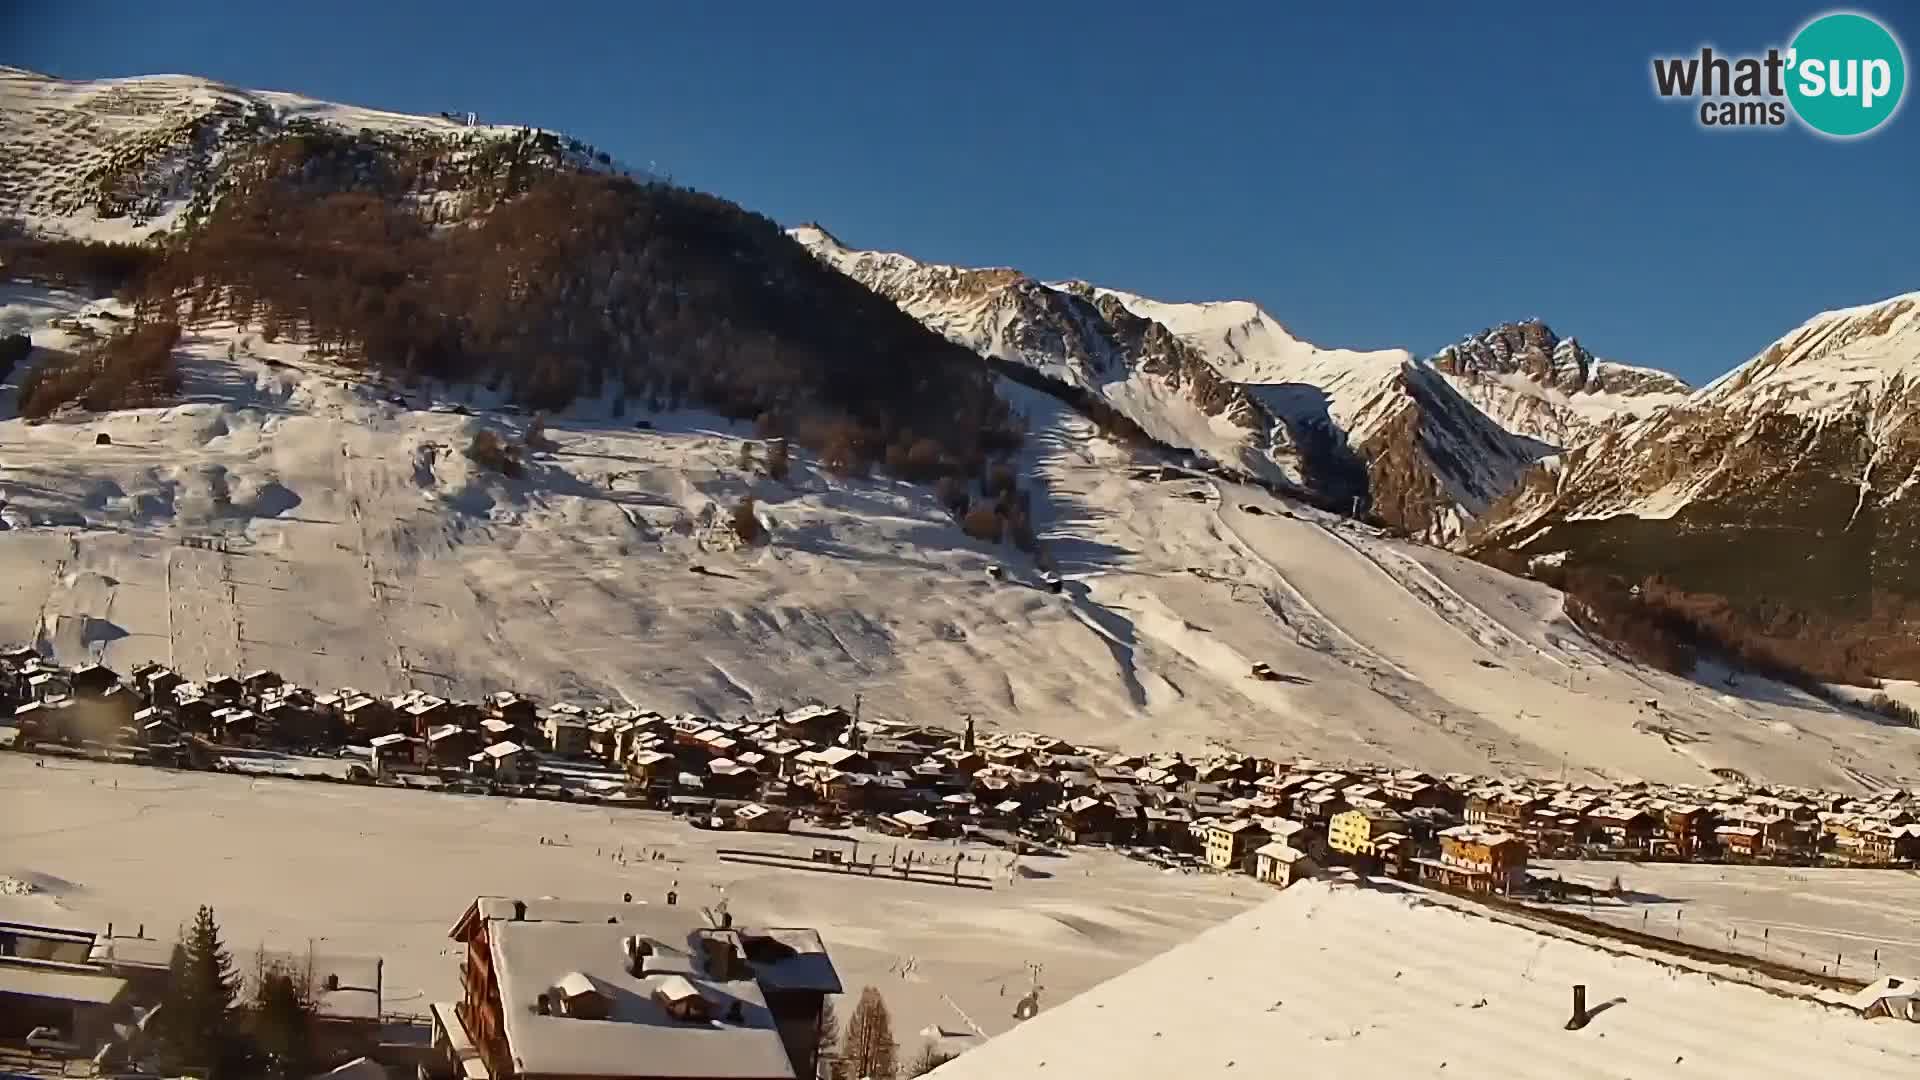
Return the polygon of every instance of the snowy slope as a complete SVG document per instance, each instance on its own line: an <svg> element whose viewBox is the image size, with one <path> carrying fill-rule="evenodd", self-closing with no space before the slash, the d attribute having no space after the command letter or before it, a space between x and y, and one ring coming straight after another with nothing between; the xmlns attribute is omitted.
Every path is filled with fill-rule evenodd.
<svg viewBox="0 0 1920 1080"><path fill-rule="evenodd" d="M1018 1080L1062 1076L1141 1080L1288 1075L1323 1077L1537 1077L1546 1080L1612 1077L1896 1077L1920 1069L1920 1043L1906 1023L1867 1021L1852 1012L1535 933L1408 895L1308 882L1036 1018L931 1073L938 1080ZM1585 985L1591 1021L1578 1031L1565 1031L1573 984Z"/></svg>
<svg viewBox="0 0 1920 1080"><path fill-rule="evenodd" d="M1503 431L1427 367L1400 350L1368 352L1323 349L1294 337L1265 311L1245 301L1176 305L1075 281L1044 285L1012 268L975 270L919 262L905 255L851 250L816 226L791 232L819 258L890 298L929 327L985 355L1020 363L1097 394L1159 440L1255 475L1304 487L1343 507L1358 500L1391 523L1432 539L1451 539L1498 497L1546 447Z"/></svg>
<svg viewBox="0 0 1920 1080"><path fill-rule="evenodd" d="M1460 769L1706 780L1715 767L1836 788L1920 776L1920 732L1890 728L1771 684L1745 679L1737 696L1619 662L1572 629L1553 590L1212 477L1140 480L1138 458L1053 397L1009 382L1004 388L1031 431L1019 465L1043 543L1069 582L1064 594L986 579L989 562L1024 566L1019 554L966 540L927 490L883 479L840 480L800 459L787 485L738 467L744 427L690 414L651 414L645 431L589 402L548 425L559 446L516 482L479 471L461 452L480 426L517 430L474 389L413 391L414 408L289 344L223 325L190 331L180 350L187 383L181 405L41 423L0 420L0 640L35 641L69 661L93 655L123 670L155 658L194 675L269 667L304 685L472 694L504 688L722 715L862 692L874 713L954 725L961 716L1110 746L1198 751L1207 746ZM0 322L26 326L42 348L72 340L50 322L112 306L17 288L0 297ZM773 535L769 546L730 551L719 522L751 490ZM1290 675L1283 683L1248 678L1256 660ZM431 400L476 409L474 416L425 409Z"/></svg>
<svg viewBox="0 0 1920 1080"><path fill-rule="evenodd" d="M218 180L220 160L235 147L302 121L350 131L443 141L455 152L466 152L492 141L525 136L530 129L388 112L313 100L289 93L243 90L189 75L160 75L85 81L64 80L0 65L0 219L15 219L36 232L129 243L174 227L197 195L209 195ZM596 160L590 147L564 139L565 150L580 168L618 168Z"/></svg>

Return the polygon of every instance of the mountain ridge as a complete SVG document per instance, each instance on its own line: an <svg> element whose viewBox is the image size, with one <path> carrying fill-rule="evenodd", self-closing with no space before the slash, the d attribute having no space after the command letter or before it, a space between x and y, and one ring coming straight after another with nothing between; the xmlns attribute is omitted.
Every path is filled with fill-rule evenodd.
<svg viewBox="0 0 1920 1080"><path fill-rule="evenodd" d="M999 359L1025 364L1095 392L1162 442L1209 457L1254 477L1304 488L1343 506L1366 509L1410 534L1441 541L1455 538L1547 448L1504 431L1405 350L1328 350L1294 337L1266 311L1248 300L1174 305L1080 281L1044 283L1013 268L972 269L848 247L829 233L803 225L789 232L821 260L882 294L950 340ZM1082 300L1084 308L1063 303L1061 296Z"/></svg>

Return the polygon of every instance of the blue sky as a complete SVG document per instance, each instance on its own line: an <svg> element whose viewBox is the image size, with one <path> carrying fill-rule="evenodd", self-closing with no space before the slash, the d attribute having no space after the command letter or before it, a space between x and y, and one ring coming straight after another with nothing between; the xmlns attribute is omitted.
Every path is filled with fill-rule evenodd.
<svg viewBox="0 0 1920 1080"><path fill-rule="evenodd" d="M792 224L816 219L849 243L964 264L1015 265L1042 277L1080 277L1170 300L1254 298L1298 334L1325 345L1433 349L1489 323L1537 314L1602 354L1706 380L1816 312L1920 288L1915 209L1920 184L1920 118L1911 104L1876 136L1841 144L1796 129L1718 134L1698 129L1689 106L1655 100L1648 67L1652 55L1779 46L1823 5L1622 3L1559 13L1520 3L1342 5L1338 16L1283 4L1199 4L1135 15L1110 4L974 2L922 13L900 3L395 2L118 4L79 0L0 0L0 61L74 78L174 71L403 111L475 110L489 120L554 127ZM1920 18L1885 0L1862 10L1889 20L1912 56L1920 46Z"/></svg>

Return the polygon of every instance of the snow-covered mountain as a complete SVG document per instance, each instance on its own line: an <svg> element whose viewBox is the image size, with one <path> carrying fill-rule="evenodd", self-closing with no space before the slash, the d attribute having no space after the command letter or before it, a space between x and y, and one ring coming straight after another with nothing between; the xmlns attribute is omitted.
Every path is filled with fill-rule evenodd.
<svg viewBox="0 0 1920 1080"><path fill-rule="evenodd" d="M1598 359L1573 337L1561 338L1544 322L1534 319L1516 323L1504 323L1463 339L1432 357L1431 362L1457 390L1510 432L1560 448L1574 447L1598 435L1608 425L1645 416L1682 401L1691 390L1685 382L1663 371Z"/></svg>
<svg viewBox="0 0 1920 1080"><path fill-rule="evenodd" d="M38 279L0 282L0 333L29 335L30 351L0 383L0 639L125 668L156 658L197 676L268 666L302 684L473 695L503 688L721 715L861 693L875 713L947 723L962 715L1102 745L1193 750L1212 745L1423 766L1704 780L1723 768L1783 780L1865 787L1920 776L1920 736L1757 678L1735 695L1621 660L1572 625L1561 593L1223 475L1186 469L1129 440L1139 431L1268 481L1367 497L1382 516L1434 537L1455 532L1542 448L1489 421L1436 367L1400 352L1346 353L1301 342L1252 304L1170 305L1114 291L847 251L822 233L792 244L770 223L716 197L583 177L559 167L608 168L565 137L358 111L173 77L76 85L10 71L0 86L0 213L35 231L124 240L175 229L137 307ZM837 426L811 445L797 428L790 471L772 476L756 424L812 397L849 422L857 406L880 406L907 461L976 386L1019 414L1026 436L981 445L1017 479L1020 509L1063 590L1036 588L1028 553L961 530L948 492L855 468L872 432ZM31 422L18 416L23 381L107 348L136 317L183 323L171 356L180 383L123 409L84 393ZM326 253L407 256L412 310L445 312L461 333L420 341L399 333L379 356L349 346L394 305L375 287L332 298L303 290L346 279L300 272L315 237ZM512 476L481 466L482 433L520 447L528 420L503 406L525 378L553 395L546 437ZM252 263L246 222L285 223L343 193L387 207L379 232L353 233L360 217L315 216ZM538 363L487 381L446 353L483 332ZM749 504L766 537L740 548L728 523ZM111 369L71 365L36 390ZM595 383L574 363L615 357ZM1255 662L1287 678L1250 679Z"/></svg>
<svg viewBox="0 0 1920 1080"><path fill-rule="evenodd" d="M1550 773L1714 782L1713 769L1850 788L1920 778L1920 731L1892 728L1760 679L1745 680L1737 696L1620 660L1572 626L1554 589L1224 479L1131 468L1141 459L1052 396L1012 383L1004 389L1031 427L1014 467L1032 497L1035 528L1067 584L1059 595L1040 588L1017 551L967 537L930 488L839 474L798 450L785 480L767 476L752 425L697 412L585 401L547 418L549 449L529 454L518 478L487 471L463 452L481 429L518 441L528 420L497 408L501 396L473 384L419 383L404 397L301 342L215 321L196 325L177 348L184 384L175 404L30 422L9 418L14 386L0 388L0 642L34 642L68 662L94 658L123 670L157 659L196 677L268 667L303 685L472 696L498 689L723 716L860 693L873 716L1037 730L1097 745L1194 751L1223 744L1254 752L1397 762L1426 769ZM126 305L27 286L0 288L0 326L47 350L71 349L128 317ZM767 538L741 548L725 525L744 494L755 494ZM1248 678L1255 661L1286 674L1284 682Z"/></svg>
<svg viewBox="0 0 1920 1080"><path fill-rule="evenodd" d="M0 220L14 219L35 232L104 241L134 242L175 227L216 193L222 160L234 149L311 124L346 132L441 140L467 153L507 140L540 140L578 169L618 170L619 166L580 141L521 126L468 123L466 117L409 115L319 101L288 93L240 89L194 76L168 75L73 81L0 65Z"/></svg>
<svg viewBox="0 0 1920 1080"><path fill-rule="evenodd" d="M1397 349L1367 352L1325 349L1298 338L1251 302L1167 303L1078 281L1045 284L1012 268L972 269L922 262L901 254L853 250L819 227L804 225L791 233L817 257L880 293L942 335L990 357L1021 364L1095 394L1158 440L1259 478L1294 485L1342 506L1362 500L1380 519L1437 541L1456 537L1548 447L1506 432L1454 389L1436 369Z"/></svg>
<svg viewBox="0 0 1920 1080"><path fill-rule="evenodd" d="M1728 597L1777 601L1805 610L1864 617L1890 598L1920 594L1920 500L1920 292L1817 315L1741 366L1673 406L1641 420L1605 430L1597 439L1544 463L1487 524L1484 540L1513 545L1532 556L1562 552L1635 577L1658 574L1683 587Z"/></svg>

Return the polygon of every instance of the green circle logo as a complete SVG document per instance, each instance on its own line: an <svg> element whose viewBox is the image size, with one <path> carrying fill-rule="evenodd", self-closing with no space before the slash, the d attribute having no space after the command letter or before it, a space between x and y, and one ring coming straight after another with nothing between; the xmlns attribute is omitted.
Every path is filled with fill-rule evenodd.
<svg viewBox="0 0 1920 1080"><path fill-rule="evenodd" d="M1905 58L1899 43L1885 27L1869 17L1852 13L1834 13L1813 20L1796 35L1790 46L1788 96L1796 115L1811 128L1826 135L1844 138L1866 134L1886 122L1899 107L1905 84Z"/></svg>

